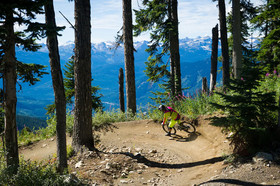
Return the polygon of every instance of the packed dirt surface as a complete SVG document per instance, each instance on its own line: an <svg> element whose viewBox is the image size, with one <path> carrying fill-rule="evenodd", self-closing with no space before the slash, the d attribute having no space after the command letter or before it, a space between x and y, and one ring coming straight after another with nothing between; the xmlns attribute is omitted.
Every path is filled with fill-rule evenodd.
<svg viewBox="0 0 280 186"><path fill-rule="evenodd" d="M280 171L279 166L270 162L257 164L248 162L243 164L232 165L226 164L223 157L232 153L231 152L227 135L222 133L220 128L210 125L206 117L198 118L197 132L194 134L190 134L177 130L177 134L171 137L166 136L159 123L156 123L151 120L147 120L117 123L113 125L117 127L111 132L100 134L100 143L96 146L99 152L86 151L73 157L69 161L69 169L73 176L77 177L92 185L173 185L177 186L198 185L280 185ZM39 142L30 146L21 149L20 152L25 158L38 161L52 157L56 150L56 145L55 138ZM71 144L71 140L69 137L66 143Z"/></svg>

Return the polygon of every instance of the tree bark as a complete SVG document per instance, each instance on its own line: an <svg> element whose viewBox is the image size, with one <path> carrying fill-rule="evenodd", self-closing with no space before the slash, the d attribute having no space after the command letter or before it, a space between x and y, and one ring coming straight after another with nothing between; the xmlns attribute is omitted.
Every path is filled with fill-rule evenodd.
<svg viewBox="0 0 280 186"><path fill-rule="evenodd" d="M208 90L207 79L206 77L203 77L202 82L202 92L208 94Z"/></svg>
<svg viewBox="0 0 280 186"><path fill-rule="evenodd" d="M132 21L132 17L131 0L124 0L122 1L123 7L123 29L124 49L125 68L126 88L126 96L127 111L132 111L133 114L137 113L136 112L136 99L135 78L134 62L133 45L133 34Z"/></svg>
<svg viewBox="0 0 280 186"><path fill-rule="evenodd" d="M242 55L241 36L241 26L240 7L240 0L232 0L232 5L233 21L232 25L233 43L233 48L232 61L234 78L239 79L241 78L242 64Z"/></svg>
<svg viewBox="0 0 280 186"><path fill-rule="evenodd" d="M218 1L219 11L220 30L221 36L222 55L222 62L223 68L222 66L223 72L223 83L224 89L229 83L230 76L229 67L229 61L228 42L227 34L226 17L226 11L225 4L224 0L220 0Z"/></svg>
<svg viewBox="0 0 280 186"><path fill-rule="evenodd" d="M12 173L16 174L19 164L18 143L17 136L16 113L17 96L16 95L16 81L17 77L16 70L15 44L14 25L13 10L7 10L6 19L4 25L6 32L6 41L4 45L4 52L3 61L5 66L4 75L4 105L5 115L4 119L5 127L5 137L6 153L6 157L7 167L12 167Z"/></svg>
<svg viewBox="0 0 280 186"><path fill-rule="evenodd" d="M63 79L60 62L59 50L58 45L57 34L55 30L56 28L55 16L53 4L53 0L49 0L45 6L45 14L46 24L49 30L47 32L47 46L48 46L50 62L52 79L55 98L56 112L57 124L56 126L57 144L58 171L61 173L67 168L67 161L66 138L66 102L64 86Z"/></svg>
<svg viewBox="0 0 280 186"><path fill-rule="evenodd" d="M91 150L94 150L94 145L92 129L92 111L91 88L91 35L90 12L90 0L75 0L75 63L74 67L75 89L75 107L74 122L73 135L72 146L75 152L81 151L82 145Z"/></svg>
<svg viewBox="0 0 280 186"><path fill-rule="evenodd" d="M175 76L174 74L175 91L175 95L182 95L181 80L180 60L179 47L179 42L178 23L178 15L177 10L178 4L177 0L171 0L171 15L172 27L170 35L170 45L171 61L173 61L174 66L174 70Z"/></svg>
<svg viewBox="0 0 280 186"><path fill-rule="evenodd" d="M173 32L169 31L169 39L170 61L170 91L171 91L170 93L171 97L174 97L176 95L175 78L175 72L176 66L175 61L176 63L175 58L174 53L173 53L171 45L173 44L174 46L174 41L172 44L172 33ZM169 20L172 20L172 0L168 0L168 14Z"/></svg>
<svg viewBox="0 0 280 186"><path fill-rule="evenodd" d="M210 92L212 93L214 91L216 83L217 73L217 68L218 52L218 23L212 30L212 46L211 63L210 80Z"/></svg>
<svg viewBox="0 0 280 186"><path fill-rule="evenodd" d="M121 112L125 112L124 99L124 77L123 70L121 67L119 70L119 98L120 110Z"/></svg>

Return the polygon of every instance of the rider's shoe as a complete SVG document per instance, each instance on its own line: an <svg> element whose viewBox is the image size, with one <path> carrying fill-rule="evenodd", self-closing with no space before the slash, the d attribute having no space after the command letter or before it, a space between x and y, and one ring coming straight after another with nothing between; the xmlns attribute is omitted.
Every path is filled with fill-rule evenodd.
<svg viewBox="0 0 280 186"><path fill-rule="evenodd" d="M169 132L164 135L166 136L171 136L171 133Z"/></svg>

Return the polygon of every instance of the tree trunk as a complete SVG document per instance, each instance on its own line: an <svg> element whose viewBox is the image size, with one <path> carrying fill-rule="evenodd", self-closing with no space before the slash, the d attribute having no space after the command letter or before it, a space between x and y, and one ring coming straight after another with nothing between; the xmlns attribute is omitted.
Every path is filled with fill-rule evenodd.
<svg viewBox="0 0 280 186"><path fill-rule="evenodd" d="M232 25L233 43L233 48L232 61L234 78L239 79L241 78L242 62L242 56L241 37L241 26L240 7L240 0L232 0L232 5L233 21Z"/></svg>
<svg viewBox="0 0 280 186"><path fill-rule="evenodd" d="M6 37L6 41L4 45L4 52L3 61L5 66L4 75L4 104L5 116L4 120L5 126L5 133L6 157L7 167L12 167L12 173L16 174L19 164L18 143L17 136L16 113L16 105L17 101L16 90L16 81L17 77L16 70L15 44L14 25L13 11L7 11L6 18L4 25L7 34Z"/></svg>
<svg viewBox="0 0 280 186"><path fill-rule="evenodd" d="M216 83L217 73L217 68L218 52L218 23L212 30L212 49L211 60L211 64L210 81L210 92L212 93L214 91Z"/></svg>
<svg viewBox="0 0 280 186"><path fill-rule="evenodd" d="M226 11L225 4L224 0L220 0L218 1L219 11L220 30L221 36L222 55L222 62L223 68L222 66L223 72L223 83L224 89L229 83L230 76L229 69L229 61L228 42L227 35L226 16Z"/></svg>
<svg viewBox="0 0 280 186"><path fill-rule="evenodd" d="M174 53L173 53L171 45L174 44L170 42L172 42L172 33L170 30L169 35L169 42L170 58L170 79L169 81L171 92L170 91L171 97L174 97L176 93L174 92L176 92L175 83L175 60ZM168 0L168 14L169 20L172 20L172 0Z"/></svg>
<svg viewBox="0 0 280 186"><path fill-rule="evenodd" d="M94 145L92 129L92 111L91 88L91 35L90 12L90 0L75 0L75 63L74 68L75 90L75 108L74 121L73 136L72 145L75 152L81 151L82 146L84 146L91 150L94 150Z"/></svg>
<svg viewBox="0 0 280 186"><path fill-rule="evenodd" d="M120 110L121 112L125 112L124 99L124 77L123 70L121 67L119 70L119 98Z"/></svg>
<svg viewBox="0 0 280 186"><path fill-rule="evenodd" d="M178 21L178 15L177 10L178 4L177 0L171 0L171 15L172 27L170 35L170 47L171 61L173 61L174 66L174 70L175 76L174 74L175 91L175 95L182 95L181 80L180 60L179 48L179 44Z"/></svg>
<svg viewBox="0 0 280 186"><path fill-rule="evenodd" d="M133 37L132 30L133 32L132 23L132 17L131 0L124 0L122 1L123 5L123 29L124 49L125 68L126 88L126 96L127 96L126 100L127 107L127 111L132 111L135 115L136 111L136 99L135 78L134 62L133 45Z"/></svg>
<svg viewBox="0 0 280 186"><path fill-rule="evenodd" d="M207 79L206 77L203 77L202 82L202 92L208 94L208 90Z"/></svg>
<svg viewBox="0 0 280 186"><path fill-rule="evenodd" d="M56 112L57 123L56 127L57 141L57 150L58 166L58 170L61 174L67 167L67 161L66 138L66 101L64 87L63 79L60 62L59 50L58 45L57 34L55 30L56 28L55 16L53 4L53 0L49 0L45 6L45 14L46 24L49 30L47 32L47 45L49 50L49 54L51 70L52 79L55 98Z"/></svg>

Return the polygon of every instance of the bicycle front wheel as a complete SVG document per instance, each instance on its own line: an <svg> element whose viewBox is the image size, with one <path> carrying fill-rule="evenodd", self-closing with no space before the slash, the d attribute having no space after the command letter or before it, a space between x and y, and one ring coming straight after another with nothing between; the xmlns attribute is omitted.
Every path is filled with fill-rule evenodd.
<svg viewBox="0 0 280 186"><path fill-rule="evenodd" d="M195 133L196 131L196 130L195 126L191 123L184 122L179 125L181 125L181 129L188 133Z"/></svg>
<svg viewBox="0 0 280 186"><path fill-rule="evenodd" d="M168 127L168 126L169 125L166 124L162 125L163 130L167 133L169 132ZM171 130L171 135L175 135L176 134L176 130L174 126Z"/></svg>

